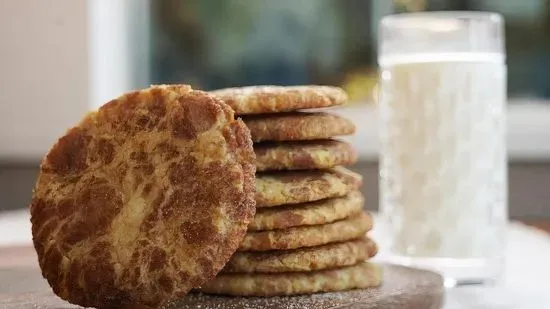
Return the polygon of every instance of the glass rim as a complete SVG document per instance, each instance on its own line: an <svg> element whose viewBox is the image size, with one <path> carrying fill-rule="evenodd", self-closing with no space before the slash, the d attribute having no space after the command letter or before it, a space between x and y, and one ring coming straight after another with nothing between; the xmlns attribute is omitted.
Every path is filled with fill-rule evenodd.
<svg viewBox="0 0 550 309"><path fill-rule="evenodd" d="M416 20L425 18L438 19L465 19L483 21L494 23L503 23L503 17L500 13L488 11L430 11L428 12L411 12L392 14L384 16L380 21L381 27L392 26L398 26L398 24L404 22L409 19L412 20Z"/></svg>
<svg viewBox="0 0 550 309"><path fill-rule="evenodd" d="M378 56L379 62L387 63L391 59L392 64L398 58L402 61L406 59L418 61L422 58L439 59L453 59L457 56L474 61L482 61L489 61L504 62L505 54L504 17L499 13L484 11L432 11L428 12L419 12L392 14L383 17L379 25Z"/></svg>

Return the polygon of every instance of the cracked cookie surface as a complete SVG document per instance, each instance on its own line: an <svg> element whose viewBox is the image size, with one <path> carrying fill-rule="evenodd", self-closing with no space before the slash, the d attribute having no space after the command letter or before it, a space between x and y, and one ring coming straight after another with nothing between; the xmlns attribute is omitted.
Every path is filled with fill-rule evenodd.
<svg viewBox="0 0 550 309"><path fill-rule="evenodd" d="M362 262L358 264L335 269L307 272L281 273L258 273L228 274L219 274L216 278L202 286L200 291L205 293L216 294L240 296L267 296L308 294L320 292L328 292L341 291L359 288L365 288L377 286L381 283L382 277L381 271L377 265L367 262Z"/></svg>
<svg viewBox="0 0 550 309"><path fill-rule="evenodd" d="M242 121L235 120L231 108L215 97L185 85L153 86L154 87L129 93L107 103L96 111L90 113L58 140L42 161L30 206L33 240L42 273L58 296L72 303L87 307L108 308L130 306L155 307L185 294L191 289L214 277L238 247L255 212L254 193L254 155L249 131Z"/></svg>
<svg viewBox="0 0 550 309"><path fill-rule="evenodd" d="M331 168L333 169L321 170L287 171L283 172L265 172L257 173L255 182L256 190L255 198L256 200L256 207L269 207L315 201L327 198L343 196L359 188L362 184L363 179L361 175L343 167Z"/></svg>
<svg viewBox="0 0 550 309"><path fill-rule="evenodd" d="M319 225L294 227L278 230L252 232L248 232L239 246L239 251L257 251L284 250L318 246L330 243L346 241L363 237L372 227L372 217L367 213L364 212L357 215L338 221L326 224Z"/></svg>
<svg viewBox="0 0 550 309"><path fill-rule="evenodd" d="M256 154L256 165L257 171L296 170L321 169L332 168L339 165L344 166L354 164L357 160L358 156L356 151L351 144L343 141L333 140L327 140L302 141L292 142L270 142L258 143L254 145L254 150Z"/></svg>
<svg viewBox="0 0 550 309"><path fill-rule="evenodd" d="M348 99L346 92L340 88L329 86L310 85L306 86L255 86L239 87L220 89L209 92L217 96L233 108L238 115L251 114L273 113L305 109L326 107L344 104Z"/></svg>
<svg viewBox="0 0 550 309"><path fill-rule="evenodd" d="M222 272L229 273L269 273L314 271L352 265L368 259L376 255L378 251L378 247L374 241L366 237L339 243L334 243L313 247L290 250L277 250L265 252L236 252L225 266Z"/></svg>
<svg viewBox="0 0 550 309"><path fill-rule="evenodd" d="M326 199L307 203L284 206L258 208L252 221L248 227L248 231L257 231L281 229L297 226L320 225L340 220L359 213L363 210L364 202L364 198L360 191L353 191L345 196Z"/></svg>
<svg viewBox="0 0 550 309"><path fill-rule="evenodd" d="M241 117L249 128L251 132L253 142L272 141L292 141L315 140L325 139L338 136L349 135L355 133L356 129L355 125L349 120L338 115L324 112L290 112L286 113L266 114Z"/></svg>

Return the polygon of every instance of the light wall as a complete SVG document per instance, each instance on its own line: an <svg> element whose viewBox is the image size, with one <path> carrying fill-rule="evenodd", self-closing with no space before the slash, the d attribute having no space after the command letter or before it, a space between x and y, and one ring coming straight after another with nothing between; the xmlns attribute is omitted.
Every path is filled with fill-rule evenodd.
<svg viewBox="0 0 550 309"><path fill-rule="evenodd" d="M34 159L54 142L56 137L75 121L88 108L89 88L87 21L87 5L86 1L62 0L36 1L29 0L0 0L0 158L19 159Z"/></svg>
<svg viewBox="0 0 550 309"><path fill-rule="evenodd" d="M78 122L89 109L93 109L129 90L148 86L149 0L0 0L0 161L26 161L37 162L64 131Z"/></svg>

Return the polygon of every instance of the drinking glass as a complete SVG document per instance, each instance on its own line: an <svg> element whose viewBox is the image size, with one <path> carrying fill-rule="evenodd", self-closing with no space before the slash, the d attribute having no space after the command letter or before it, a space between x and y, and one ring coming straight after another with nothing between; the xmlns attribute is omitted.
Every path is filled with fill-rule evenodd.
<svg viewBox="0 0 550 309"><path fill-rule="evenodd" d="M505 137L506 75L503 21L500 15L488 12L428 12L391 15L381 19L379 42L379 63L381 70L379 103L381 148L380 157L380 207L390 239L388 246L389 259L396 263L435 270L444 276L446 285L498 282L503 269L506 225L507 221L507 161Z"/></svg>

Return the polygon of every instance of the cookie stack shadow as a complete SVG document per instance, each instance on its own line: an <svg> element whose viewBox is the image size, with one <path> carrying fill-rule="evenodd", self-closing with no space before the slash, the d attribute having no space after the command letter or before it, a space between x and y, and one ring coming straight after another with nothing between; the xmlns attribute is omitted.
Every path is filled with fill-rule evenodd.
<svg viewBox="0 0 550 309"><path fill-rule="evenodd" d="M199 289L206 293L242 296L261 296L292 295L345 290L378 286L381 280L378 267L367 261L377 253L378 247L367 235L372 226L372 218L364 209L364 198L359 189L363 178L346 167L356 163L357 153L352 145L336 138L355 133L355 125L347 119L320 109L343 104L347 101L347 94L339 88L323 86L298 86L292 87L257 86L224 89L211 92L229 104L250 129L256 155L256 214L238 250L215 278Z"/></svg>

